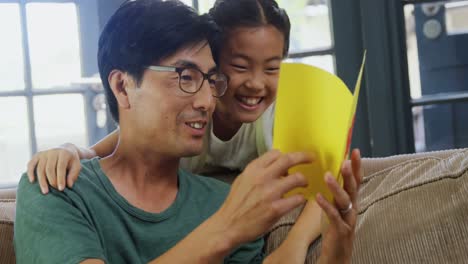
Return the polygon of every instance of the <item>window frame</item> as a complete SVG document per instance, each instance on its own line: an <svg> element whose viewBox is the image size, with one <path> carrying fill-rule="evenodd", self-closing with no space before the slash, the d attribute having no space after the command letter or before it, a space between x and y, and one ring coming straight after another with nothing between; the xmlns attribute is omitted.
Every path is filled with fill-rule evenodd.
<svg viewBox="0 0 468 264"><path fill-rule="evenodd" d="M97 53L97 45L100 29L98 11L98 3L95 1L77 0L6 0L1 3L11 3L19 5L20 15L20 22L23 54L24 76L24 81L25 85L23 90L19 90L0 92L0 98L17 97L22 97L26 99L28 120L30 147L30 156L38 151L35 124L34 98L38 96L53 95L74 94L82 95L84 100L85 118L86 122L85 127L89 143L97 141L103 134L107 134L108 129L98 129L96 125L96 114L92 102L96 95L102 92L102 88L89 85L77 85L60 87L49 89L33 89L31 70L30 57L29 40L26 13L26 5L30 3L75 3L77 11L79 33L79 41L82 77L87 78L98 72L97 63L95 57ZM0 183L0 188L11 188L17 186L17 184L10 184Z"/></svg>
<svg viewBox="0 0 468 264"><path fill-rule="evenodd" d="M411 99L407 54L404 6L408 4L434 3L440 0L363 0L353 1L353 5L337 0L331 0L335 3L334 30L343 30L348 27L348 32L336 32L337 68L338 75L344 75L345 82L349 81L349 74L356 70L351 69L359 63L357 55L366 49L368 53L365 73L354 134L353 145L362 149L365 156L372 157L378 157L409 153L415 153L413 118L412 108L420 106L468 101L468 93L446 93L434 95L428 95L415 99Z"/></svg>

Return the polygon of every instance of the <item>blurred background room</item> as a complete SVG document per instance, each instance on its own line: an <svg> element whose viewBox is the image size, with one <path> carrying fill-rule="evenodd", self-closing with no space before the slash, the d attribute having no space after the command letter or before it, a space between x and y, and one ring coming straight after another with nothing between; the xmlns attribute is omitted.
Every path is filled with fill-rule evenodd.
<svg viewBox="0 0 468 264"><path fill-rule="evenodd" d="M354 133L353 145L360 148L363 156L370 157L456 148L468 147L468 1L392 0L278 0L279 5L286 9L291 19L292 33L288 61L302 62L316 66L338 75L350 88L354 86L364 50L367 50L367 62ZM33 153L69 142L82 146L92 145L113 130L115 126L107 112L105 99L98 74L96 54L99 35L107 20L123 1L119 0L0 0L0 187L15 187ZM213 5L214 0L183 0L204 14Z"/></svg>

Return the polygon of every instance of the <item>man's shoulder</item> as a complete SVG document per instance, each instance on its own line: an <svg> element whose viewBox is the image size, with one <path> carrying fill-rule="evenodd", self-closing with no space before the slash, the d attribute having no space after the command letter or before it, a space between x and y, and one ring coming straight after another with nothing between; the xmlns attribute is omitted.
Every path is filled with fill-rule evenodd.
<svg viewBox="0 0 468 264"><path fill-rule="evenodd" d="M92 199L75 191L66 189L62 192L51 188L47 195L42 194L37 183L30 183L26 174L21 177L18 187L16 209L16 219L14 227L14 241L18 263L77 263L84 259L91 258L105 259L103 252L99 247L98 240L92 226L92 218L86 210L86 203L85 199ZM51 247L59 250L50 251Z"/></svg>
<svg viewBox="0 0 468 264"><path fill-rule="evenodd" d="M98 170L100 170L100 168L98 164L99 163L98 158L92 158L94 159L89 159L81 160L81 170L79 175L81 178L81 176L85 179L89 179L94 180L97 178Z"/></svg>
<svg viewBox="0 0 468 264"><path fill-rule="evenodd" d="M50 186L49 187L49 192L47 195L43 195L40 188L38 181L31 183L26 173L24 173L21 178L18 185L17 195L19 200L24 199L33 199L33 200L37 199L37 202L43 202L48 205L50 198L59 196L63 199L68 199L70 189L65 189L65 191L59 191ZM98 182L98 176L96 172L93 164L93 160L83 160L81 163L82 167L77 180L76 181L73 186L73 189L81 189L79 190L87 189L91 186L95 186Z"/></svg>
<svg viewBox="0 0 468 264"><path fill-rule="evenodd" d="M26 173L24 173L21 177L19 183L18 182L17 195L17 208L19 204L20 205L23 200L36 199L42 197L43 195L37 180L35 182L31 183Z"/></svg>

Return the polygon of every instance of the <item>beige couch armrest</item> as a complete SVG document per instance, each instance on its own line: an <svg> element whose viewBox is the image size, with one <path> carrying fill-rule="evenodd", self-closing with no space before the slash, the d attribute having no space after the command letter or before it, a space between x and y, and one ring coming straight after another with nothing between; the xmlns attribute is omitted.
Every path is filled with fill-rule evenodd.
<svg viewBox="0 0 468 264"><path fill-rule="evenodd" d="M15 214L15 199L0 199L0 263L5 264L12 264L16 262L13 244L13 229ZM5 190L0 190L0 197L15 198L15 192L11 189L7 194Z"/></svg>
<svg viewBox="0 0 468 264"><path fill-rule="evenodd" d="M403 162L411 160L419 159L427 157L433 157L441 159L447 158L460 150L461 149L453 149L449 150L438 151L419 153L398 155L386 157L368 158L362 158L362 167L363 177L365 177L388 168L395 166Z"/></svg>
<svg viewBox="0 0 468 264"><path fill-rule="evenodd" d="M18 191L14 188L15 189L0 189L0 199L16 199L16 191Z"/></svg>

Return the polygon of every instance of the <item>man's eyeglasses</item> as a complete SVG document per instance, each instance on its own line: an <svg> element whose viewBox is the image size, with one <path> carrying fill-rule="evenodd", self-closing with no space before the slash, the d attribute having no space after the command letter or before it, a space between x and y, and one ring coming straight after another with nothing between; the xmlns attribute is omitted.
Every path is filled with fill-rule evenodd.
<svg viewBox="0 0 468 264"><path fill-rule="evenodd" d="M179 88L183 91L190 94L194 94L198 92L201 88L205 80L208 80L213 96L218 98L224 95L227 89L228 81L226 75L218 72L209 73L205 73L198 69L194 67L183 67L161 66L156 66L152 65L146 67L147 69L160 72L177 72L179 76Z"/></svg>

